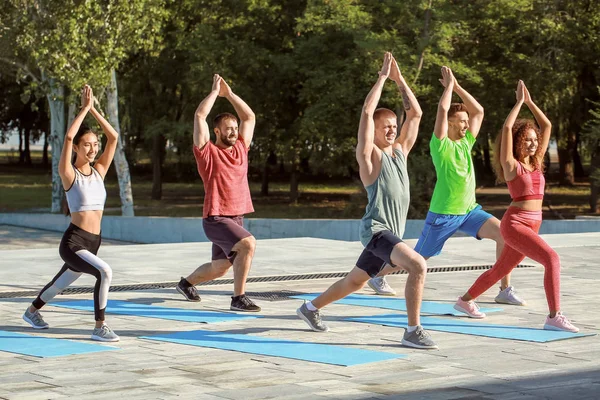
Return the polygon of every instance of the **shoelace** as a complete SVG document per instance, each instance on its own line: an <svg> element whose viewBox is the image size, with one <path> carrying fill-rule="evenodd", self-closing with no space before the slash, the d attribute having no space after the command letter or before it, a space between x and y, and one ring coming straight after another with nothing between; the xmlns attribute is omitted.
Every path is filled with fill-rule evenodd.
<svg viewBox="0 0 600 400"><path fill-rule="evenodd" d="M38 313L34 313L32 318L35 324L42 324L44 322L40 314Z"/></svg>
<svg viewBox="0 0 600 400"><path fill-rule="evenodd" d="M572 326L572 325L568 319L563 315L562 314L558 314L555 316L555 320L556 322L568 327Z"/></svg>
<svg viewBox="0 0 600 400"><path fill-rule="evenodd" d="M102 334L103 335L108 334L112 332L110 328L106 325L102 325L100 329Z"/></svg>
<svg viewBox="0 0 600 400"><path fill-rule="evenodd" d="M474 310L479 310L480 308L477 303L476 303L472 300L471 300L467 302L467 304L474 307L476 309Z"/></svg>
<svg viewBox="0 0 600 400"><path fill-rule="evenodd" d="M320 323L321 321L321 317L320 310L317 309L314 313L315 319L317 321Z"/></svg>
<svg viewBox="0 0 600 400"><path fill-rule="evenodd" d="M244 305L248 306L253 305L253 303L250 299L250 298L246 296L242 296L240 299L240 300Z"/></svg>

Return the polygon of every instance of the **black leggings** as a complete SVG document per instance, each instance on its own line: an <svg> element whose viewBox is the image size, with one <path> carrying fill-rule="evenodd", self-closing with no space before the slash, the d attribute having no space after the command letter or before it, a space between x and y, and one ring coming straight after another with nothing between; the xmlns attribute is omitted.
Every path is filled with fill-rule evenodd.
<svg viewBox="0 0 600 400"><path fill-rule="evenodd" d="M107 303L108 293L112 277L112 270L108 264L96 256L101 243L101 236L85 231L71 223L60 242L59 253L65 263L58 273L42 290L32 304L35 308L40 309L60 292L71 284L84 273L96 276L96 283L94 289L94 312L96 321L103 321Z"/></svg>

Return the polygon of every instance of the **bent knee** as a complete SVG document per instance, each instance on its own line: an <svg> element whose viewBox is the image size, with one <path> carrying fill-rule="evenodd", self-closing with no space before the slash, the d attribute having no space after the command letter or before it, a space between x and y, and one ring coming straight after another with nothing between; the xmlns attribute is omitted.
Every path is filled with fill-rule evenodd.
<svg viewBox="0 0 600 400"><path fill-rule="evenodd" d="M352 288L353 291L356 291L362 289L365 285L367 281L362 279L357 279L356 277L348 276L344 278L348 286Z"/></svg>
<svg viewBox="0 0 600 400"><path fill-rule="evenodd" d="M101 279L104 280L111 281L113 273L112 268L107 264L105 264L101 266L97 269L99 270Z"/></svg>
<svg viewBox="0 0 600 400"><path fill-rule="evenodd" d="M244 252L253 253L256 247L256 240L254 236L250 236L241 240L236 244L232 250L238 252Z"/></svg>
<svg viewBox="0 0 600 400"><path fill-rule="evenodd" d="M547 255L547 259L544 263L544 266L547 267L551 268L554 270L560 270L560 257L556 251L552 250L550 251L549 251Z"/></svg>
<svg viewBox="0 0 600 400"><path fill-rule="evenodd" d="M212 267L214 270L216 274L218 274L217 278L218 277L225 275L230 268L231 268L232 264L229 260L225 259L221 259L223 260L213 260L212 263Z"/></svg>
<svg viewBox="0 0 600 400"><path fill-rule="evenodd" d="M405 268L408 273L420 275L426 275L427 271L427 264L425 259L421 256L417 254L417 255L409 259Z"/></svg>

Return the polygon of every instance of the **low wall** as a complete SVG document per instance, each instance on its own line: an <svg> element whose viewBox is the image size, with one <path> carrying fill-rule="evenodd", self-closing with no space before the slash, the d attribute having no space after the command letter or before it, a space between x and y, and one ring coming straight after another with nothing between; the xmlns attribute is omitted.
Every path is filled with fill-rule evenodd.
<svg viewBox="0 0 600 400"><path fill-rule="evenodd" d="M109 239L120 240L141 243L164 243L197 242L208 241L203 231L201 218L136 217L104 216L102 224L102 237ZM347 241L359 241L358 232L359 220L291 219L257 219L247 218L244 226L258 239L309 237ZM62 215L50 214L36 214L0 213L0 225L10 225L41 229L60 232L64 231L70 223L70 218ZM548 220L543 222L539 233L546 234L600 232L600 219L577 219L575 220ZM424 224L424 220L408 220L404 237L406 239L417 239Z"/></svg>

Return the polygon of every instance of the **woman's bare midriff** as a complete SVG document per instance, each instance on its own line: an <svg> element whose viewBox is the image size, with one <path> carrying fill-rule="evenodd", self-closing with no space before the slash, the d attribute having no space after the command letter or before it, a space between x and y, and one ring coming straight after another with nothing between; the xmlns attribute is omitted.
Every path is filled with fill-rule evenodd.
<svg viewBox="0 0 600 400"><path fill-rule="evenodd" d="M520 208L526 211L538 211L542 210L543 203L543 199L537 199L533 200L527 200L515 202L513 202L509 205L511 206Z"/></svg>
<svg viewBox="0 0 600 400"><path fill-rule="evenodd" d="M101 223L103 212L102 210L95 210L93 211L86 211L71 213L71 222L78 227L85 231L89 232L93 234L99 234L101 230Z"/></svg>

